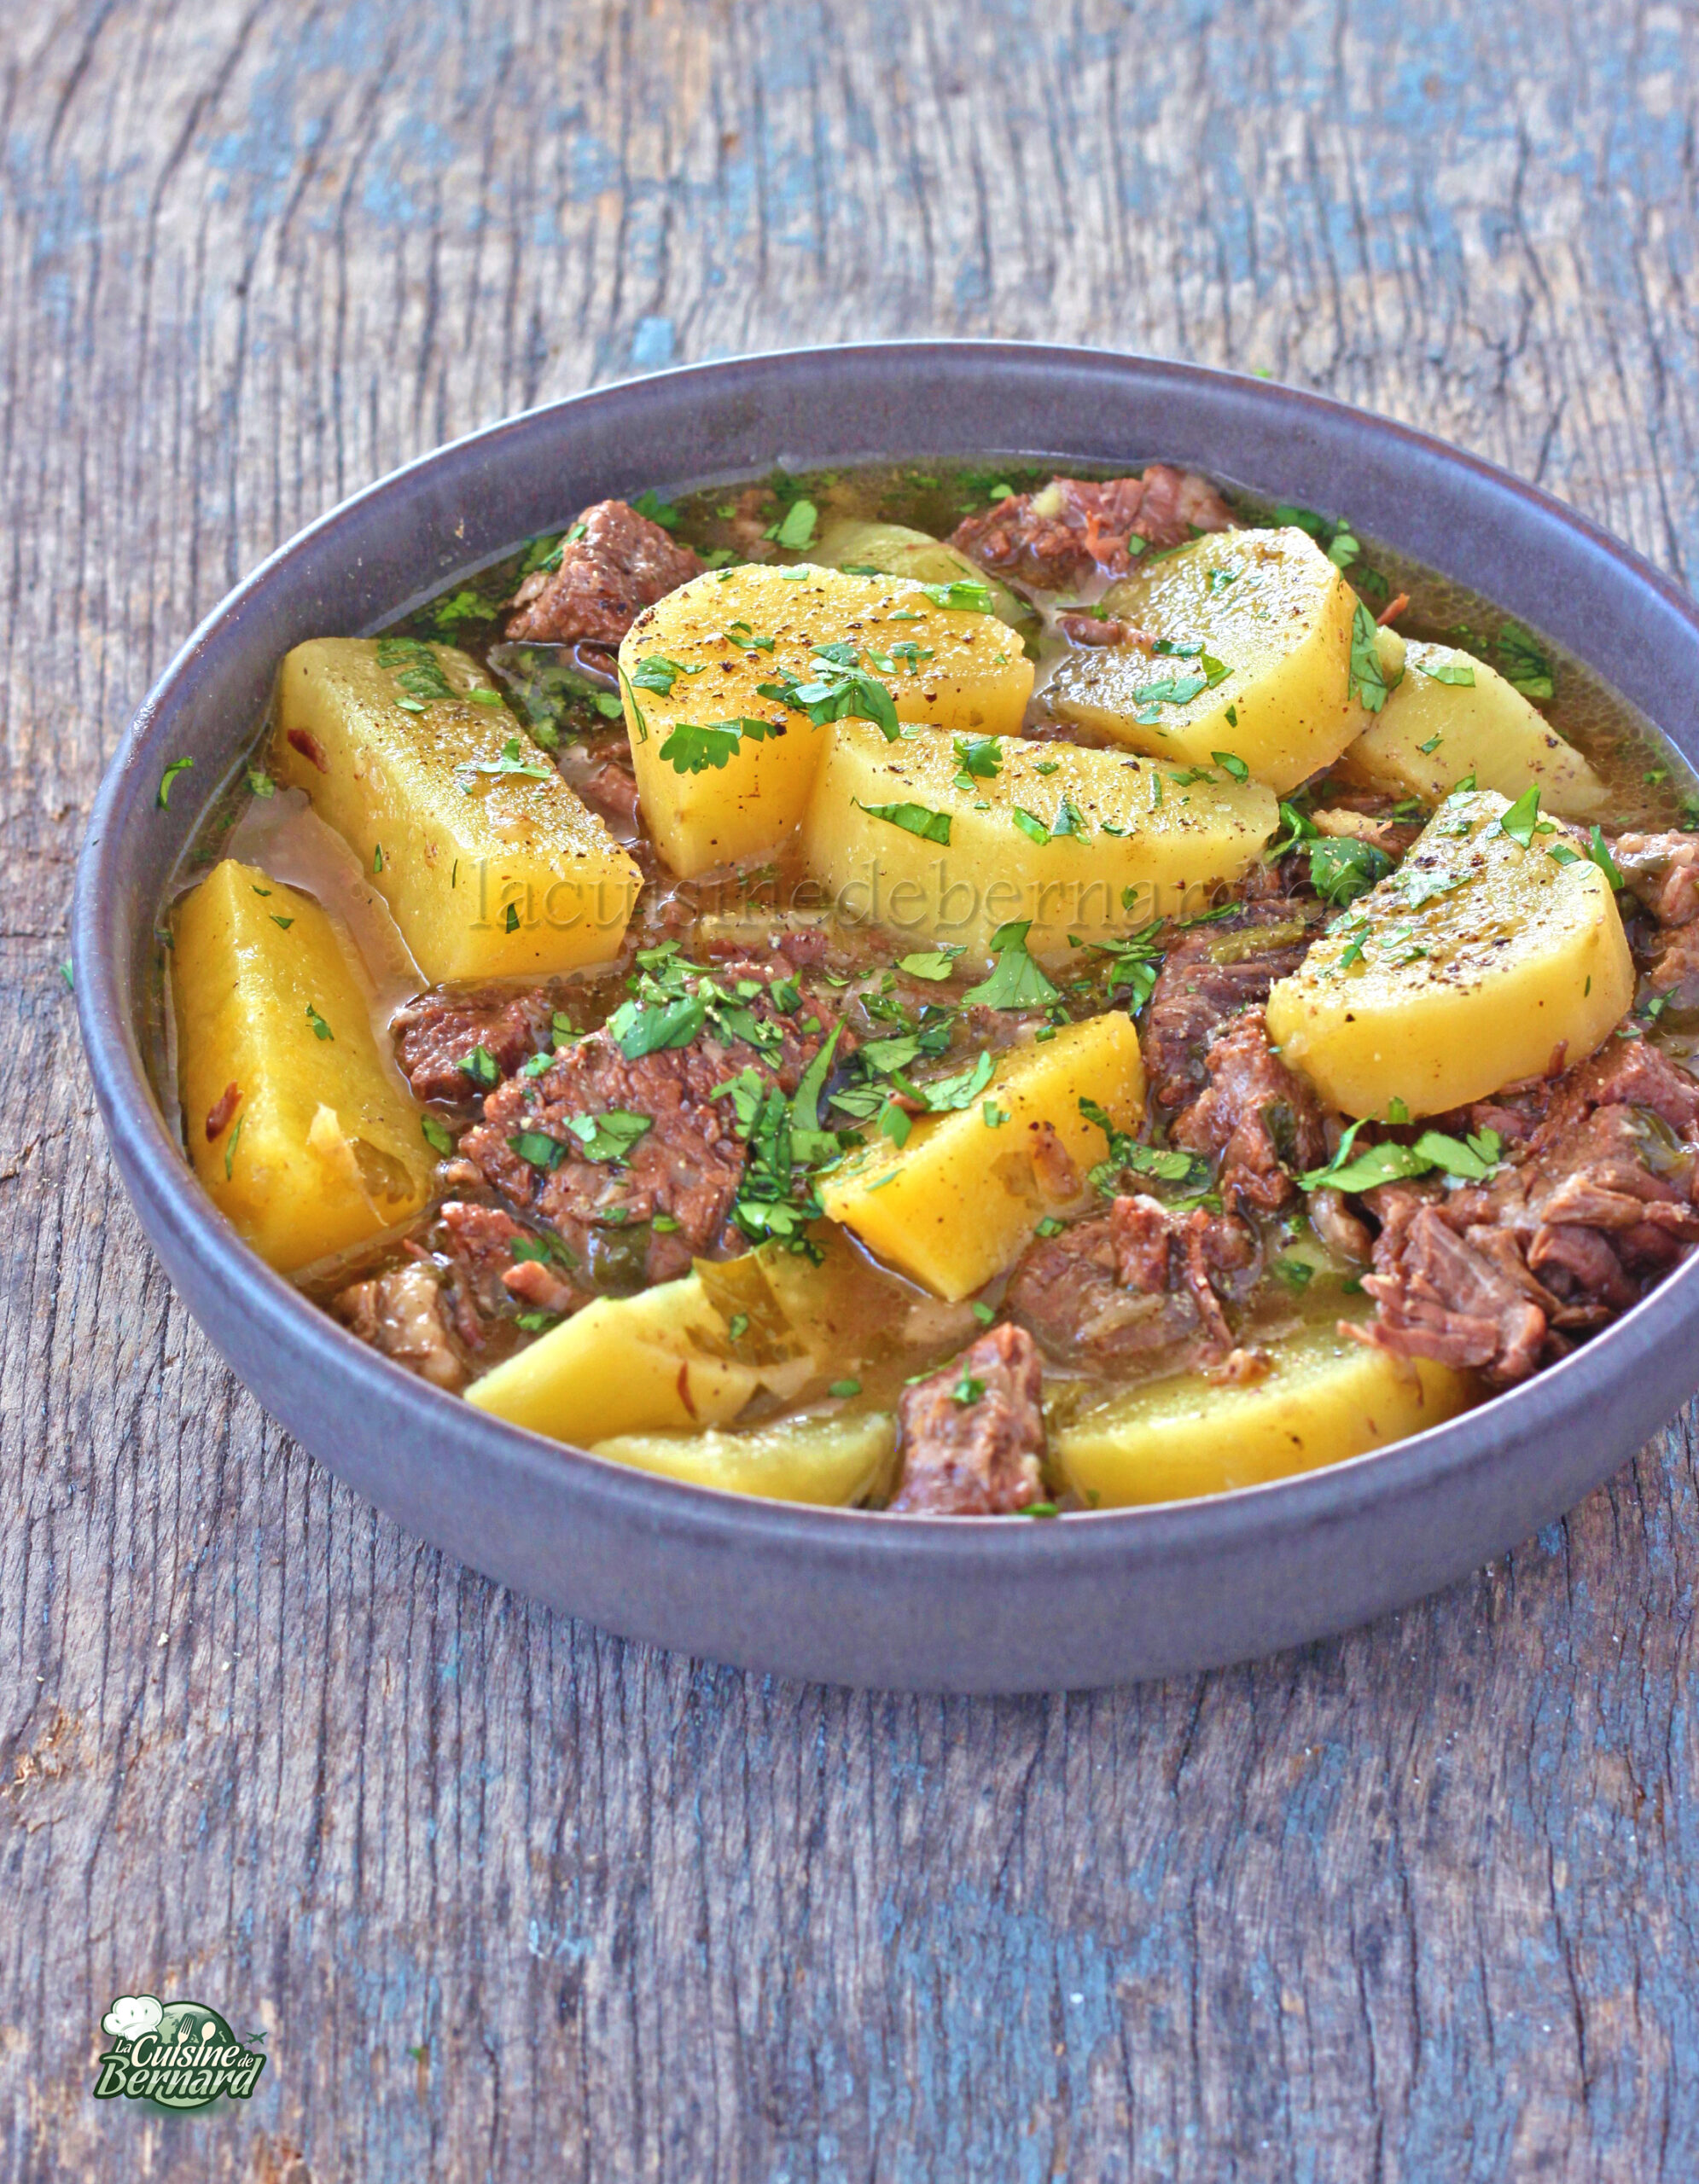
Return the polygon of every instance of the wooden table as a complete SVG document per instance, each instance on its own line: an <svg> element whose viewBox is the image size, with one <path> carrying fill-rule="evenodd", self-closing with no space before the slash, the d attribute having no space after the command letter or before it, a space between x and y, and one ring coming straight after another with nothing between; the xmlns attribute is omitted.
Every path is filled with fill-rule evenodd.
<svg viewBox="0 0 1699 2184"><path fill-rule="evenodd" d="M625 1645L513 1599L400 1533L318 1471L221 1368L149 1260L102 1146L61 969L74 856L98 774L136 700L195 620L273 545L346 493L452 434L602 378L750 348L925 330L1086 341L1254 368L1419 422L1555 489L1681 576L1699 544L1694 10L1644 0L1180 0L1166 7L831 4L418 5L381 0L21 0L0 20L0 464L3 468L5 958L0 1010L0 2137L6 2178L681 2178L1689 2179L1699 2173L1699 1862L1692 1641L1699 1524L1690 1417L1563 1523L1440 1599L1334 1644L1167 1687L999 1704L785 1687ZM180 2120L90 2099L102 2013L138 1989L195 1995L268 2037L271 2065L252 2105Z"/></svg>

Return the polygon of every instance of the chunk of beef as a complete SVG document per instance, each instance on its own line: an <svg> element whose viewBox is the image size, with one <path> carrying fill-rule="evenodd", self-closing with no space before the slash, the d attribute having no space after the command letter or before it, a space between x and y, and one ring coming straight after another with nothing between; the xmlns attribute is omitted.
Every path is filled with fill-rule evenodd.
<svg viewBox="0 0 1699 2184"><path fill-rule="evenodd" d="M1154 640L1122 618L1089 609L1062 613L1056 617L1056 628L1074 644L1093 648L1114 645L1137 644L1148 652L1151 650Z"/></svg>
<svg viewBox="0 0 1699 2184"><path fill-rule="evenodd" d="M1198 474L1152 463L1142 474L1103 482L1056 478L1039 493L1011 496L959 525L951 542L988 570L1041 590L1075 587L1097 572L1121 576L1130 566L1129 540L1135 536L1155 547L1176 547L1196 532L1231 529L1235 520L1213 483Z"/></svg>
<svg viewBox="0 0 1699 2184"><path fill-rule="evenodd" d="M1103 1372L1138 1356L1187 1345L1218 1356L1232 1347L1233 1339L1217 1283L1233 1292L1232 1276L1254 1275L1261 1257L1254 1233L1245 1222L1200 1209L1177 1214L1146 1194L1117 1197L1108 1212L1074 1224L1055 1237L1034 1240L1013 1270L1007 1291L1008 1310L1059 1361Z"/></svg>
<svg viewBox="0 0 1699 2184"><path fill-rule="evenodd" d="M559 567L532 573L515 593L504 634L508 641L569 644L583 642L617 647L640 612L702 572L700 556L621 500L608 500L584 509L561 547Z"/></svg>
<svg viewBox="0 0 1699 2184"><path fill-rule="evenodd" d="M799 1010L786 1012L771 1000L772 985L794 974L788 957L777 952L764 959L737 960L717 968L718 984L757 989L737 1003L759 1028L759 1047L713 1027L686 1045L629 1058L605 1030L576 1041L538 1077L511 1078L486 1097L483 1122L467 1133L458 1149L488 1185L561 1235L580 1264L588 1261L593 1233L649 1226L643 1273L653 1282L686 1272L693 1257L744 1247L725 1228L748 1156L731 1097L714 1097L746 1069L790 1095L836 1021L832 1004L812 993ZM649 1126L621 1149L591 1126L610 1114L641 1118ZM854 1043L846 1033L837 1051L844 1054Z"/></svg>
<svg viewBox="0 0 1699 2184"><path fill-rule="evenodd" d="M1688 926L1699 914L1699 835L1680 833L1644 834L1630 831L1619 835L1611 845L1611 855L1630 890L1663 927Z"/></svg>
<svg viewBox="0 0 1699 2184"><path fill-rule="evenodd" d="M1207 1052L1218 1033L1236 1016L1248 1009L1263 1010L1273 980L1295 973L1319 924L1319 907L1278 898L1245 903L1225 918L1180 930L1168 948L1150 998L1141 1043L1145 1066L1155 1097L1171 1109L1183 1106L1202 1089L1207 1078Z"/></svg>
<svg viewBox="0 0 1699 2184"><path fill-rule="evenodd" d="M1383 1186L1365 1201L1382 1224L1365 1288L1377 1301L1377 1320L1358 1337L1386 1349L1478 1368L1495 1384L1510 1385L1631 1304L1699 1238L1695 1190L1699 1164L1699 1083L1644 1041L1615 1041L1554 1086L1546 1113L1523 1141L1507 1144L1508 1165L1485 1185L1451 1191L1434 1184Z"/></svg>
<svg viewBox="0 0 1699 2184"><path fill-rule="evenodd" d="M543 990L491 986L469 990L435 988L402 1007L390 1020L398 1063L418 1099L453 1103L474 1098L484 1087L457 1065L481 1045L503 1077L509 1076L545 1043L552 1012L549 996Z"/></svg>
<svg viewBox="0 0 1699 2184"><path fill-rule="evenodd" d="M494 1325L508 1321L515 1304L566 1318L590 1301L590 1292L575 1286L556 1252L547 1258L518 1254L538 1248L537 1236L500 1208L451 1199L441 1208L436 1234L449 1275L447 1283L455 1331L466 1349L475 1351L486 1346Z"/></svg>
<svg viewBox="0 0 1699 2184"><path fill-rule="evenodd" d="M1219 1161L1219 1189L1225 1200L1272 1211L1295 1194L1295 1174L1316 1168L1326 1159L1326 1138L1321 1110L1312 1089L1284 1066L1269 1047L1263 1016L1258 1012L1243 1014L1214 1039L1205 1054L1206 1088L1176 1118L1170 1134L1176 1145Z"/></svg>
<svg viewBox="0 0 1699 2184"><path fill-rule="evenodd" d="M437 1276L428 1265L416 1262L350 1287L335 1299L337 1311L358 1338L436 1386L454 1393L466 1385L467 1369L453 1347L441 1311L441 1292Z"/></svg>
<svg viewBox="0 0 1699 2184"><path fill-rule="evenodd" d="M1538 1292L1498 1262L1475 1250L1447 1223L1437 1205L1417 1203L1398 1229L1396 1250L1384 1254L1387 1270L1364 1277L1364 1287L1380 1306L1376 1321L1363 1333L1378 1347L1394 1354L1425 1357L1460 1369L1478 1368L1504 1385L1526 1377L1537 1368L1545 1350L1549 1323Z"/></svg>
<svg viewBox="0 0 1699 2184"><path fill-rule="evenodd" d="M899 1490L890 1506L894 1513L948 1515L1013 1514L1042 1497L1041 1465L1045 1449L1040 1360L1032 1337L1018 1327L1003 1324L985 1334L943 1369L905 1390L898 1407L898 1449L901 1469Z"/></svg>

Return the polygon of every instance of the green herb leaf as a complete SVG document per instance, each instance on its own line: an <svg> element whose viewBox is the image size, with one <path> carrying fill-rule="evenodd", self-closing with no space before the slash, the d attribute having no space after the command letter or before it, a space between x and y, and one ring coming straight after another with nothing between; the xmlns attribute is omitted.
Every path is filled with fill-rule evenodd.
<svg viewBox="0 0 1699 2184"><path fill-rule="evenodd" d="M306 1005L305 1014L312 1027L316 1037L321 1041L333 1041L335 1036L328 1023L311 1002Z"/></svg>
<svg viewBox="0 0 1699 2184"><path fill-rule="evenodd" d="M1235 781L1244 782L1249 780L1249 769L1245 761L1235 753L1215 750L1211 754L1213 761L1222 768Z"/></svg>
<svg viewBox="0 0 1699 2184"><path fill-rule="evenodd" d="M868 805L855 799L858 807L866 813L927 840L948 846L951 838L951 816L912 802Z"/></svg>
<svg viewBox="0 0 1699 2184"><path fill-rule="evenodd" d="M176 777L183 771L191 770L195 763L191 756L172 759L165 768L157 793L157 807L162 810L168 808L170 789Z"/></svg>
<svg viewBox="0 0 1699 2184"><path fill-rule="evenodd" d="M263 799L271 798L276 794L276 782L269 774L258 768L248 768L247 774L247 783L253 794Z"/></svg>
<svg viewBox="0 0 1699 2184"><path fill-rule="evenodd" d="M1476 680L1475 665L1471 660L1457 659L1437 660L1419 657L1413 651L1408 655L1411 665L1424 676L1439 683L1459 687L1475 687ZM1420 746L1425 752L1431 751L1432 745Z"/></svg>
<svg viewBox="0 0 1699 2184"><path fill-rule="evenodd" d="M246 1117L246 1108L236 1118L235 1126L227 1142L224 1161L224 1171L228 1182L232 1178L236 1150L241 1136Z"/></svg>
<svg viewBox="0 0 1699 2184"><path fill-rule="evenodd" d="M1031 920L1005 923L992 933L989 947L998 961L987 979L967 992L965 1001L998 1008L1017 1010L1044 1008L1059 998L1058 991L1028 951L1026 944Z"/></svg>
<svg viewBox="0 0 1699 2184"><path fill-rule="evenodd" d="M951 976L955 961L963 952L963 946L947 944L936 950L916 952L899 959L897 967L908 975L934 982L946 981Z"/></svg>
<svg viewBox="0 0 1699 2184"><path fill-rule="evenodd" d="M969 787L973 780L994 778L999 774L1003 763L1000 739L996 736L957 736L953 741L953 748L961 764L962 774L969 778L966 781L958 781L959 786Z"/></svg>
<svg viewBox="0 0 1699 2184"><path fill-rule="evenodd" d="M1625 879L1616 864L1598 825L1594 823L1591 831L1588 857L1604 874L1613 889L1620 891L1626 886Z"/></svg>
<svg viewBox="0 0 1699 2184"><path fill-rule="evenodd" d="M988 1085L993 1072L993 1062L989 1052L980 1051L970 1068L950 1077L930 1081L920 1088L928 1112L934 1113L965 1110L975 1103Z"/></svg>
<svg viewBox="0 0 1699 2184"><path fill-rule="evenodd" d="M447 1157L454 1152L456 1139L438 1118L428 1112L421 1118L422 1133L428 1145L440 1157Z"/></svg>
<svg viewBox="0 0 1699 2184"><path fill-rule="evenodd" d="M1383 708L1389 693L1376 642L1376 624L1367 607L1359 601L1356 606L1353 624L1350 655L1348 694L1356 697L1369 712L1377 713Z"/></svg>
<svg viewBox="0 0 1699 2184"><path fill-rule="evenodd" d="M656 1051L687 1047L704 1030L708 1013L708 1001L701 996L683 996L655 1005L629 999L613 1012L604 1027L627 1060L636 1060Z"/></svg>
<svg viewBox="0 0 1699 2184"><path fill-rule="evenodd" d="M1317 893L1325 901L1343 908L1359 897L1394 869L1393 858L1376 845L1353 837L1318 837L1307 844L1312 883Z"/></svg>
<svg viewBox="0 0 1699 2184"><path fill-rule="evenodd" d="M1531 846L1533 837L1539 819L1539 788L1532 784L1499 816L1496 822L1498 831L1526 850Z"/></svg>
<svg viewBox="0 0 1699 2184"><path fill-rule="evenodd" d="M601 1163L624 1163L638 1141L654 1127L653 1118L620 1110L611 1110L596 1116L581 1115L569 1118L567 1127L591 1161Z"/></svg>
<svg viewBox="0 0 1699 2184"><path fill-rule="evenodd" d="M1050 839L1050 831L1043 822L1022 807L1016 805L1011 807L1010 816L1015 826L1027 837L1040 845L1047 845Z"/></svg>
<svg viewBox="0 0 1699 2184"><path fill-rule="evenodd" d="M678 512L675 505L661 501L654 488L648 488L631 505L636 512L669 531L676 528L678 520ZM575 531L582 526L574 526Z"/></svg>
<svg viewBox="0 0 1699 2184"><path fill-rule="evenodd" d="M660 757L681 775L700 773L710 769L723 770L737 752L744 738L754 743L767 740L776 733L769 723L757 719L744 717L707 723L675 723L660 750Z"/></svg>
<svg viewBox="0 0 1699 2184"><path fill-rule="evenodd" d="M801 550L814 543L817 514L814 502L800 497L793 502L773 534L778 544L790 550Z"/></svg>
<svg viewBox="0 0 1699 2184"><path fill-rule="evenodd" d="M992 595L988 586L982 581L963 578L946 584L921 585L922 593L934 604L941 608L989 615L994 612Z"/></svg>
<svg viewBox="0 0 1699 2184"><path fill-rule="evenodd" d="M568 1158L569 1148L564 1142L540 1131L525 1130L508 1139L509 1148L520 1159L530 1165L549 1172L557 1168Z"/></svg>

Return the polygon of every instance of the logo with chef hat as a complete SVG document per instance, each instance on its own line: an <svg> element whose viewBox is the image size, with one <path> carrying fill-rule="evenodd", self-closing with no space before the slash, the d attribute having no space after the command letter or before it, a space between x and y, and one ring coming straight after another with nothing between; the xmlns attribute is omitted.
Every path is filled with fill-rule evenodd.
<svg viewBox="0 0 1699 2184"><path fill-rule="evenodd" d="M222 2097L244 2100L253 2097L267 2058L236 2037L225 2018L207 2006L189 2000L165 2002L149 1994L117 1996L101 2024L113 2046L99 2058L95 2098L145 2100L160 2108L177 2112L203 2108Z"/></svg>

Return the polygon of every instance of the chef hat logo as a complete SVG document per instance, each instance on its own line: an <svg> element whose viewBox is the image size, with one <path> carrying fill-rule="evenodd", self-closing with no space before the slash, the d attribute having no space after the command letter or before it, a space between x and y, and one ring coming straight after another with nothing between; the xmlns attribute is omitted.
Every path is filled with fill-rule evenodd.
<svg viewBox="0 0 1699 2184"><path fill-rule="evenodd" d="M113 2038L133 2041L147 2031L157 2031L163 2019L163 2004L151 1995L119 1996L102 2022L102 2030Z"/></svg>

